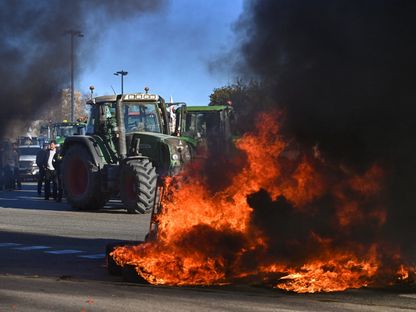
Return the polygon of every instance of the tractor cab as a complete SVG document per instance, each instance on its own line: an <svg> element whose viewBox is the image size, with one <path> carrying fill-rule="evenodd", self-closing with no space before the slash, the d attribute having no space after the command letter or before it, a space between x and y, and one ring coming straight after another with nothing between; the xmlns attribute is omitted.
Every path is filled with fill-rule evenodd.
<svg viewBox="0 0 416 312"><path fill-rule="evenodd" d="M207 149L212 150L227 149L232 140L231 127L232 127L233 113L232 107L227 105L209 106L184 106L179 107L176 111L176 134L189 142L193 146L198 155L205 153Z"/></svg>
<svg viewBox="0 0 416 312"><path fill-rule="evenodd" d="M173 171L177 172L178 168L190 159L190 154L188 144L180 139L171 135L170 121L165 102L161 96L154 94L149 94L146 89L146 93L137 93L96 97L86 103L91 105L87 128L87 135L92 135L96 137L98 141L107 142L110 159L106 160L111 163L116 163L126 156L133 156L139 153L150 158L160 170L162 172ZM117 106L121 110L117 114ZM172 157L168 158L169 153Z"/></svg>
<svg viewBox="0 0 416 312"><path fill-rule="evenodd" d="M122 104L122 116L124 123L124 129L125 133L142 132L149 132L169 134L169 122L164 99L158 95L145 93L136 93L134 94L126 94L119 96ZM107 134L117 123L116 115L117 95L110 96L100 96L87 102L91 107L87 127L87 134Z"/></svg>
<svg viewBox="0 0 416 312"><path fill-rule="evenodd" d="M65 121L61 122L53 123L50 127L50 140L54 140L56 141L58 145L62 145L64 142L65 138L75 135L84 135L85 133L86 125L85 123L77 122L70 122L63 120Z"/></svg>

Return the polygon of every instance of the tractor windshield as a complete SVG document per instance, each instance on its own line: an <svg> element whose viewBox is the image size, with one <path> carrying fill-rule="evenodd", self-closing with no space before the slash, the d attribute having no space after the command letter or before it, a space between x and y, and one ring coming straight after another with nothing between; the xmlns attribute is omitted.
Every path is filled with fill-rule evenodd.
<svg viewBox="0 0 416 312"><path fill-rule="evenodd" d="M77 125L68 125L62 126L63 125L55 127L54 132L55 130L55 136L64 137L71 136L77 134L84 134L84 128Z"/></svg>
<svg viewBox="0 0 416 312"><path fill-rule="evenodd" d="M192 112L188 111L186 115L186 121L184 135L197 139L202 139L215 134L214 132L219 131L220 126L219 115L215 112Z"/></svg>
<svg viewBox="0 0 416 312"><path fill-rule="evenodd" d="M144 103L128 102L124 102L124 120L126 128L126 133L139 131L154 132L160 133L161 131L160 120L156 103Z"/></svg>

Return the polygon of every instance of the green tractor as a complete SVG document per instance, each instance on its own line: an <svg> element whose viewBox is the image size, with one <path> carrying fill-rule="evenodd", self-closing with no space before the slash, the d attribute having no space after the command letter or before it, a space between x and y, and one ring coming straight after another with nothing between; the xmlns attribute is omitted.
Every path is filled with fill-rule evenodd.
<svg viewBox="0 0 416 312"><path fill-rule="evenodd" d="M78 122L74 122L62 121L64 122L60 122L52 123L50 127L50 132L49 139L51 140L55 140L58 145L62 145L64 142L66 137L76 135L83 135L85 134L86 124L84 123Z"/></svg>
<svg viewBox="0 0 416 312"><path fill-rule="evenodd" d="M189 106L183 105L176 109L176 134L188 142L192 147L193 152L198 156L203 155L208 151L216 151L220 150L226 153L231 148L233 136L232 135L232 125L234 117L232 106L228 105L204 106Z"/></svg>
<svg viewBox="0 0 416 312"><path fill-rule="evenodd" d="M89 119L87 124L86 135L71 136L66 138L61 151L63 157L62 168L63 182L68 201L72 207L83 210L101 208L112 195L118 194L129 213L147 213L151 211L158 199L158 187L163 177L176 175L191 158L190 149L186 141L171 135L169 124L169 116L164 99L158 95L148 93L147 87L145 93L126 94L96 97L88 102L91 106Z"/></svg>

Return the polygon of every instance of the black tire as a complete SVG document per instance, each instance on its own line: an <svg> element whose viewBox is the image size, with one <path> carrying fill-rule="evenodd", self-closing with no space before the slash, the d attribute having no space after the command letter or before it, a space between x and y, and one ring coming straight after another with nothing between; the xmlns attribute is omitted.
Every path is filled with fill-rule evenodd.
<svg viewBox="0 0 416 312"><path fill-rule="evenodd" d="M152 209L154 204L156 188L157 188L157 176L155 168L152 164L149 159L144 158L142 159L137 159L127 160L122 166L120 173L120 197L127 209L128 213L149 213Z"/></svg>
<svg viewBox="0 0 416 312"><path fill-rule="evenodd" d="M75 144L70 146L63 159L62 167L63 177L63 183L68 201L73 208L81 210L93 210L102 208L105 204L107 198L100 192L100 173L97 166L94 164L92 156L86 148L79 144Z"/></svg>
<svg viewBox="0 0 416 312"><path fill-rule="evenodd" d="M130 265L126 265L121 268L121 273L123 281L126 282L140 284L150 284L145 279L138 274L134 266Z"/></svg>

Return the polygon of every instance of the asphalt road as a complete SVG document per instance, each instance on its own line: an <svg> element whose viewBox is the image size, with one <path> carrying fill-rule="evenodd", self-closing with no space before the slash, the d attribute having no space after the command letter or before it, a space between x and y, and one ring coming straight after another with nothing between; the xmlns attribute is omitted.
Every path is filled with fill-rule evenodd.
<svg viewBox="0 0 416 312"><path fill-rule="evenodd" d="M125 282L121 277L107 275L103 253L107 243L125 240L142 240L147 232L149 221L149 215L128 215L119 202L114 201L98 212L86 212L74 211L65 203L48 202L36 195L34 184L24 184L23 190L10 192L0 191L0 312L7 311L416 311L416 291L412 289L381 289L375 290L365 289L325 294L291 294L274 289L246 286L208 287L159 287Z"/></svg>

